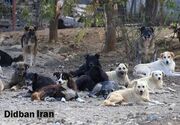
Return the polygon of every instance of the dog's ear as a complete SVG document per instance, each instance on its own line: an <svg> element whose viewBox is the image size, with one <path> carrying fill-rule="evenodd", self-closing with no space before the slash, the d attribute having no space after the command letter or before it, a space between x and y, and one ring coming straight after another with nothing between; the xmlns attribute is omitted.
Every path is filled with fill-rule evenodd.
<svg viewBox="0 0 180 125"><path fill-rule="evenodd" d="M96 52L95 56L98 60L100 57L101 56L97 53Z"/></svg>
<svg viewBox="0 0 180 125"><path fill-rule="evenodd" d="M139 81L135 80L131 83L133 86L134 87L136 87L138 82Z"/></svg>
<svg viewBox="0 0 180 125"><path fill-rule="evenodd" d="M150 76L154 76L154 72L153 70L150 74Z"/></svg>
<svg viewBox="0 0 180 125"><path fill-rule="evenodd" d="M54 74L53 72L53 76L56 76L58 78L59 75L60 77L60 73L59 72L55 72Z"/></svg>
<svg viewBox="0 0 180 125"><path fill-rule="evenodd" d="M175 56L176 55L172 52L170 52L170 54L172 57L173 59Z"/></svg>
<svg viewBox="0 0 180 125"><path fill-rule="evenodd" d="M25 26L24 29L26 31L30 30L29 29L29 26Z"/></svg>
<svg viewBox="0 0 180 125"><path fill-rule="evenodd" d="M11 66L15 69L17 68L17 63L15 63Z"/></svg>
<svg viewBox="0 0 180 125"><path fill-rule="evenodd" d="M160 56L160 58L163 58L164 54L165 53L161 53Z"/></svg>
<svg viewBox="0 0 180 125"><path fill-rule="evenodd" d="M34 31L37 31L38 27L34 25L33 28L34 26Z"/></svg>
<svg viewBox="0 0 180 125"><path fill-rule="evenodd" d="M149 27L152 33L154 33L154 28L153 27Z"/></svg>
<svg viewBox="0 0 180 125"><path fill-rule="evenodd" d="M141 33L145 30L145 26L143 26L139 29Z"/></svg>
<svg viewBox="0 0 180 125"><path fill-rule="evenodd" d="M24 65L26 70L29 68L29 65L25 63Z"/></svg>

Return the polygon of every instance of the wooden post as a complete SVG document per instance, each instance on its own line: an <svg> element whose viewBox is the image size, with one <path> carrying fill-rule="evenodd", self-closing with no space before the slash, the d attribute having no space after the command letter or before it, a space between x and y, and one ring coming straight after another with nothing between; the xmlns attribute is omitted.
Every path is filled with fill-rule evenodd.
<svg viewBox="0 0 180 125"><path fill-rule="evenodd" d="M12 3L13 7L12 5L12 27L14 31L16 27L16 0L13 0Z"/></svg>

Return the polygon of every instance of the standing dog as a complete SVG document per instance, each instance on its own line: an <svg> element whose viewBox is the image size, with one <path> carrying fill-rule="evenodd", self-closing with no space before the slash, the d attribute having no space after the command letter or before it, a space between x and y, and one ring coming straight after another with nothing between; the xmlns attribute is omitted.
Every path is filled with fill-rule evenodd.
<svg viewBox="0 0 180 125"><path fill-rule="evenodd" d="M108 106L115 106L117 104L134 103L139 104L145 104L150 101L149 97L149 93L147 84L143 83L145 82L139 81L135 81L134 87L133 88L129 88L121 90L115 91L109 94L107 98L104 102L103 105Z"/></svg>
<svg viewBox="0 0 180 125"><path fill-rule="evenodd" d="M141 76L139 77L148 76L150 75L152 71L158 70L162 71L165 75L170 76L180 76L180 73L176 72L175 71L175 63L173 59L175 55L173 54L175 53L167 51L165 52L160 54L160 59L159 59L156 61L151 63L143 64L139 64L134 67L134 72L132 73L136 76Z"/></svg>
<svg viewBox="0 0 180 125"><path fill-rule="evenodd" d="M148 85L148 89L152 92L154 92L154 89L161 89L163 86L163 73L164 72L160 71L156 70L158 71L152 71L150 76L148 76L138 79L131 81L131 83L127 86L131 88L132 87L133 87L136 82L137 81L141 81L147 84Z"/></svg>
<svg viewBox="0 0 180 125"><path fill-rule="evenodd" d="M120 63L117 68L113 71L106 72L106 73L108 76L109 80L115 81L117 83L121 86L127 86L130 82L129 78L127 72L128 74L128 69L126 64Z"/></svg>
<svg viewBox="0 0 180 125"><path fill-rule="evenodd" d="M10 83L4 88L11 88L11 90L15 90L19 89L25 85L25 77L27 70L29 67L29 65L23 62L17 62L17 63L13 65L14 70L15 70L13 74L12 75Z"/></svg>
<svg viewBox="0 0 180 125"><path fill-rule="evenodd" d="M144 27L144 26L140 28L141 36L140 35L140 40L137 41L136 46L136 54L137 62L138 64L143 62L144 63L148 63L146 62L152 61L156 58L152 56L156 55L155 54L155 44L153 40L154 36L154 29L151 27Z"/></svg>
<svg viewBox="0 0 180 125"><path fill-rule="evenodd" d="M37 27L32 26L28 27L27 26L23 29L25 29L25 33L23 35L21 39L21 44L24 56L24 59L27 64L27 58L29 54L31 55L30 64L31 67L34 63L35 65L35 59L37 52L37 38L36 33Z"/></svg>

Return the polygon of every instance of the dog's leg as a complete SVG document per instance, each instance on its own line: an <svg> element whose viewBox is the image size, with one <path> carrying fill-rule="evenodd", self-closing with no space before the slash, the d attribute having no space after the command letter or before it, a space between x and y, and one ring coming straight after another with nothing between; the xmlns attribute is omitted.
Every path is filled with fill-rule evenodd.
<svg viewBox="0 0 180 125"><path fill-rule="evenodd" d="M81 103L84 103L85 101L79 97L75 100Z"/></svg>
<svg viewBox="0 0 180 125"><path fill-rule="evenodd" d="M96 93L97 95L100 91L102 87L102 84L98 83L89 94L90 97L96 97Z"/></svg>
<svg viewBox="0 0 180 125"><path fill-rule="evenodd" d="M61 102L67 103L66 99L63 97L61 98Z"/></svg>
<svg viewBox="0 0 180 125"><path fill-rule="evenodd" d="M33 66L34 55L31 53L30 64L30 66Z"/></svg>

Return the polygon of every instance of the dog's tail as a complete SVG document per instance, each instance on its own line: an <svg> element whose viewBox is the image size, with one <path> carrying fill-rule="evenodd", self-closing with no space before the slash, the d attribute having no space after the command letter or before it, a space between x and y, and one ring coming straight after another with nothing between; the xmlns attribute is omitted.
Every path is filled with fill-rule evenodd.
<svg viewBox="0 0 180 125"><path fill-rule="evenodd" d="M14 62L24 61L23 55L19 55L18 57L13 58L13 62Z"/></svg>

